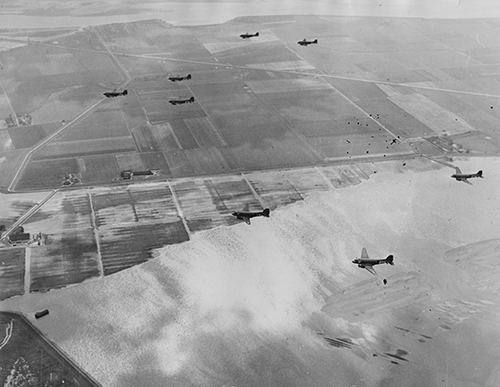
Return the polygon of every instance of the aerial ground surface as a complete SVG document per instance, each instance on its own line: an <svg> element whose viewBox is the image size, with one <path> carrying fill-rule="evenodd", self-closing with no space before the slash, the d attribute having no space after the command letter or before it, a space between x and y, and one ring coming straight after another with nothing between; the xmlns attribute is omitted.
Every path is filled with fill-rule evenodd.
<svg viewBox="0 0 500 387"><path fill-rule="evenodd" d="M83 28L1 30L0 160L1 224L11 227L22 224L26 232L44 234L43 243L0 248L0 310L21 312L80 367L103 385L393 385L498 386L499 379L498 307L495 299L498 238L498 185L500 49L498 42L500 24L497 19L459 20L310 16L241 17L222 24L182 27L155 20ZM378 279L350 263L364 245L375 258L395 253L396 266L380 268ZM247 205L254 209L271 207L273 217L238 226L230 213ZM486 178L469 186L449 179L455 165L472 172L482 168ZM153 178L120 179L121 170L158 170ZM106 100L103 91L128 88L128 96ZM192 73L192 80L173 84L166 75ZM171 106L168 99L195 96L194 104ZM300 47L295 43L305 37L319 39L318 46ZM260 38L242 42L239 33L260 31ZM34 311L50 308L50 315L35 321ZM78 184L61 187L70 174ZM9 369L18 359L10 352Z"/></svg>

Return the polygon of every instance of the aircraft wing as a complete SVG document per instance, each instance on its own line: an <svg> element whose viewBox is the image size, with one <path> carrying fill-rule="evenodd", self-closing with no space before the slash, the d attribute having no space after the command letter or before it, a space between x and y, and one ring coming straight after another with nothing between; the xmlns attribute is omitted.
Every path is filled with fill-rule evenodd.
<svg viewBox="0 0 500 387"><path fill-rule="evenodd" d="M365 269L371 273L371 274L376 275L377 275L377 274L374 269L373 266L369 265L368 265L364 267L366 268Z"/></svg>
<svg viewBox="0 0 500 387"><path fill-rule="evenodd" d="M462 170L461 172L460 168L456 167L455 166L456 174L462 174Z"/></svg>
<svg viewBox="0 0 500 387"><path fill-rule="evenodd" d="M250 218L244 217L243 219L245 222L246 223L249 225L251 224Z"/></svg>
<svg viewBox="0 0 500 387"><path fill-rule="evenodd" d="M460 179L460 181L470 185L474 185L467 179Z"/></svg>
<svg viewBox="0 0 500 387"><path fill-rule="evenodd" d="M367 251L365 247L362 248L361 257L359 258L364 259L368 259L369 257Z"/></svg>

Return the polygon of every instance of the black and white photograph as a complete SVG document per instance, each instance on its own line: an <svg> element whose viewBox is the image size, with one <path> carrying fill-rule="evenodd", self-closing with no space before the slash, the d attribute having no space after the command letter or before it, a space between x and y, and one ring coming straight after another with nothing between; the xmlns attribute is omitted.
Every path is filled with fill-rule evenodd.
<svg viewBox="0 0 500 387"><path fill-rule="evenodd" d="M0 0L0 387L500 387L500 0Z"/></svg>

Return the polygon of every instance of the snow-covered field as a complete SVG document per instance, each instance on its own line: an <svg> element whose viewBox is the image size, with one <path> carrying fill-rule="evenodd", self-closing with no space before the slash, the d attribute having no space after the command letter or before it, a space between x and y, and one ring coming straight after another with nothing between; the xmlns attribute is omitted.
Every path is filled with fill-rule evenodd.
<svg viewBox="0 0 500 387"><path fill-rule="evenodd" d="M0 303L0 310L19 310L33 317L33 311L48 307L51 315L33 323L105 386L183 386L194 385L275 386L439 386L497 386L500 379L500 309L497 303L500 253L500 160L491 158L454 162L465 172L483 169L485 178L472 180L473 186L450 180L451 169L398 173L380 171L359 185L310 195L306 200L274 211L269 219L258 218L251 223L215 229L195 234L190 242L163 248L156 259L108 277L65 289L13 298ZM378 278L350 263L365 245L373 259L394 253L396 266L377 266Z"/></svg>

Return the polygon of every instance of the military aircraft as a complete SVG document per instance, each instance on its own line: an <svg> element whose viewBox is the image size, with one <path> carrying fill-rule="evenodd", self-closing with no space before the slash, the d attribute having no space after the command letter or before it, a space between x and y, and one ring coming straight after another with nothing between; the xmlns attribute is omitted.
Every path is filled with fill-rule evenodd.
<svg viewBox="0 0 500 387"><path fill-rule="evenodd" d="M453 178L457 180L457 181L461 181L468 184L472 185L473 184L467 180L470 178L483 178L483 171L481 170L474 174L465 174L457 167L455 167L456 171L456 173L451 176Z"/></svg>
<svg viewBox="0 0 500 387"><path fill-rule="evenodd" d="M193 96L189 98L182 98L169 100L169 103L173 105L177 105L181 104L192 103L196 100L195 99Z"/></svg>
<svg viewBox="0 0 500 387"><path fill-rule="evenodd" d="M248 211L248 207L247 205L244 211L237 211L232 213L232 216L235 216L237 219L245 221L246 223L250 225L251 224L250 220L251 218L260 216L269 217L270 212L270 208L267 208L262 211L252 212Z"/></svg>
<svg viewBox="0 0 500 387"><path fill-rule="evenodd" d="M253 37L257 37L259 36L259 32L257 32L253 34L247 33L242 34L239 36L243 39L247 39Z"/></svg>
<svg viewBox="0 0 500 387"><path fill-rule="evenodd" d="M191 74L187 74L186 76L169 76L168 79L173 82L185 80L190 80L192 78Z"/></svg>
<svg viewBox="0 0 500 387"><path fill-rule="evenodd" d="M374 275L377 275L373 267L375 265L387 263L386 264L394 265L394 259L393 255L389 255L386 259L369 259L369 257L366 248L363 247L360 258L357 258L352 261L352 263L357 264L359 268L364 268Z"/></svg>
<svg viewBox="0 0 500 387"><path fill-rule="evenodd" d="M124 96L128 94L128 92L126 89L121 92L120 92L115 89L115 90L107 92L105 92L102 94L108 98L111 98L119 96Z"/></svg>
<svg viewBox="0 0 500 387"><path fill-rule="evenodd" d="M318 44L318 39L312 40L309 41L304 38L302 41L298 41L297 44L303 46L307 46L313 44Z"/></svg>

